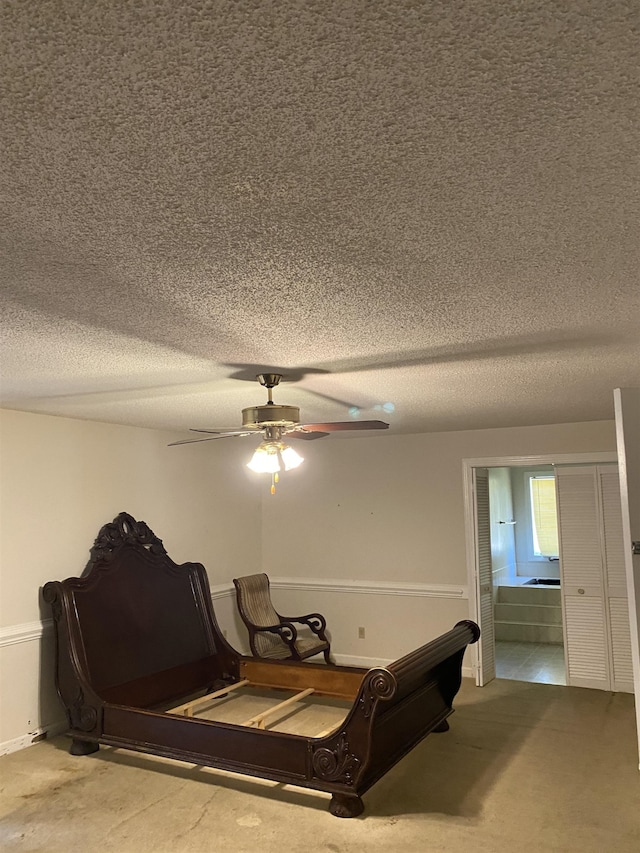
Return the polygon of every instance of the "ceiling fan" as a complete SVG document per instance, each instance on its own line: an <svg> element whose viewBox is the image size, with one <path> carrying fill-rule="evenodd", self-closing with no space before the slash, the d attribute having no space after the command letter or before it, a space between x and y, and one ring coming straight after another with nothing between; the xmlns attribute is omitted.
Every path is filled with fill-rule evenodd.
<svg viewBox="0 0 640 853"><path fill-rule="evenodd" d="M255 378L268 390L268 400L266 404L244 408L242 412L242 429L220 429L216 430L194 429L190 431L207 434L208 438L196 438L172 442L169 446L233 437L252 436L261 431L264 437L247 466L254 471L272 473L272 484L271 491L275 494L275 484L278 480L278 474L282 469L287 470L298 466L304 459L295 450L284 443L282 438L312 440L322 438L336 431L346 431L380 429L387 429L389 424L379 420L314 423L300 424L299 408L294 406L275 404L272 398L272 389L278 385L283 377L277 373L260 373Z"/></svg>

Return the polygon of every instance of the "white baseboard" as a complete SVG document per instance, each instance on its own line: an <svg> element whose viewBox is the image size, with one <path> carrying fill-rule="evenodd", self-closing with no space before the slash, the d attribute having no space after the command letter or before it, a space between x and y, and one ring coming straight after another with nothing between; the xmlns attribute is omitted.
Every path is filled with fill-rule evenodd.
<svg viewBox="0 0 640 853"><path fill-rule="evenodd" d="M0 743L0 755L4 755L12 753L28 747L45 739L52 738L64 733L68 728L66 721L59 721L36 729L19 737Z"/></svg>
<svg viewBox="0 0 640 853"><path fill-rule="evenodd" d="M336 654L332 654L333 659L337 665L346 666L350 666L369 669L376 667L385 667L394 661L391 659L385 659Z"/></svg>

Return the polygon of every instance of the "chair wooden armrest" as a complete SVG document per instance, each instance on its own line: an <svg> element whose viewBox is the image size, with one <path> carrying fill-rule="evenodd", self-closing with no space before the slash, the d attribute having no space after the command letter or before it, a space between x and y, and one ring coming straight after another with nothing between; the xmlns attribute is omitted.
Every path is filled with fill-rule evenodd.
<svg viewBox="0 0 640 853"><path fill-rule="evenodd" d="M316 613L313 613L302 616L293 617L280 615L280 617L283 622L297 623L306 625L308 627L319 637L324 641L328 641L325 635L326 627L326 620L323 615Z"/></svg>

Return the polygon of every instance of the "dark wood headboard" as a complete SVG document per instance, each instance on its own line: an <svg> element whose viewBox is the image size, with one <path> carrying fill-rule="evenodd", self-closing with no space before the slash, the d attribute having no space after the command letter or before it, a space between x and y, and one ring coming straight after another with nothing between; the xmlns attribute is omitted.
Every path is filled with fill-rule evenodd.
<svg viewBox="0 0 640 853"><path fill-rule="evenodd" d="M203 663L214 658L224 667L225 658L237 656L221 635L213 610L206 571L200 563L175 564L167 554L161 541L143 521L139 521L122 511L112 522L102 527L91 550L91 557L81 576L48 583L43 590L45 600L59 610L59 620L65 627L76 673L99 696L106 699L134 700L147 704L167 698L144 693L143 685L163 673L181 673L174 691L185 692L193 673L193 686L201 683ZM227 668L235 669L232 660L226 660ZM220 666L215 666L212 671L217 677Z"/></svg>

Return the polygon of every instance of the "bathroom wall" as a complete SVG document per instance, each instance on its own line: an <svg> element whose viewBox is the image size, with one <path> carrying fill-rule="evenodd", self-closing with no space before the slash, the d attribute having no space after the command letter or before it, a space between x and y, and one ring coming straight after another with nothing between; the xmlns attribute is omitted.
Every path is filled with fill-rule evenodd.
<svg viewBox="0 0 640 853"><path fill-rule="evenodd" d="M494 592L500 584L507 585L514 580L516 572L515 527L513 523L514 517L511 480L509 468L505 467L488 468L490 512L492 574Z"/></svg>

